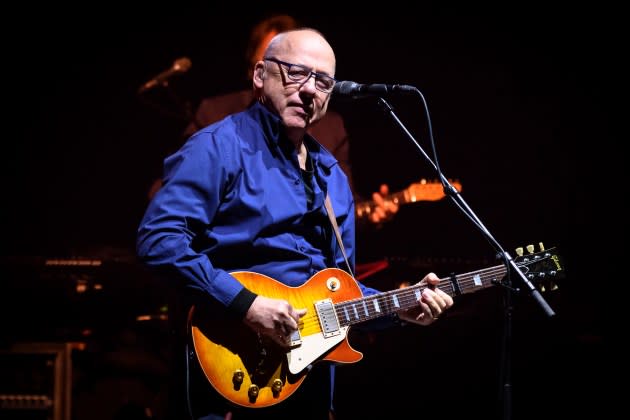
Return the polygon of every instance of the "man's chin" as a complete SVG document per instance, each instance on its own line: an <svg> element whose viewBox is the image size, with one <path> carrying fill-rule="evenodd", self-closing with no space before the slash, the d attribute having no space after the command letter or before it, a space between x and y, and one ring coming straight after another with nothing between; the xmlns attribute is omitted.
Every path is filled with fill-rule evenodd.
<svg viewBox="0 0 630 420"><path fill-rule="evenodd" d="M285 119L285 125L287 128L296 129L302 129L304 130L309 126L310 122L310 118L307 116L293 116Z"/></svg>

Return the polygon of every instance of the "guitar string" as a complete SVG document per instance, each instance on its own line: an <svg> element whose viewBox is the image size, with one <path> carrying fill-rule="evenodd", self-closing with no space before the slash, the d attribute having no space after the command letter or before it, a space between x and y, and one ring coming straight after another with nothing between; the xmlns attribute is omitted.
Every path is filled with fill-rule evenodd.
<svg viewBox="0 0 630 420"><path fill-rule="evenodd" d="M371 299L375 299L379 302L396 295L401 309L409 308L420 305L416 298L416 291L420 293L427 288L426 284L417 284L405 288L397 289L369 296L360 297L335 304L335 311L338 318L343 319L345 314L345 309L354 305L358 305L362 307L365 301ZM462 294L469 293L473 289L481 290L492 285L491 280L506 273L505 267L501 266L497 266L468 273L461 274L456 276L459 287L462 291ZM302 329L311 328L319 324L319 318L316 313L306 315L300 319L300 323ZM455 292L455 288L448 277L440 280L445 283L437 286L452 297ZM382 313L375 312L371 315L359 315L359 322L380 316ZM477 286L475 277L480 277L481 285ZM396 309L387 313L395 312L400 309Z"/></svg>
<svg viewBox="0 0 630 420"><path fill-rule="evenodd" d="M417 295L422 293L427 287L426 285L416 285L390 293L387 293L383 296L375 297L376 305L383 306L386 308L385 313L377 311L372 305L365 304L365 300L349 303L343 303L337 311L338 316L344 321L348 323L352 323L361 322L378 317L385 314L394 312L419 306ZM439 288L451 296L453 288L448 285ZM346 311L348 307L352 308L353 319L349 319ZM462 288L468 288L462 283L460 283ZM393 301L395 296L396 302Z"/></svg>
<svg viewBox="0 0 630 420"><path fill-rule="evenodd" d="M334 306L335 313L344 325L362 322L404 309L419 306L415 293L421 293L428 286L424 284L418 284L369 296L363 296L350 300L337 303ZM493 279L498 281L508 272L504 266L497 266L461 274L455 276L461 295L487 288L493 286ZM375 311L361 314L360 310L367 308L367 301L371 299L376 301L385 306L396 307L387 300L395 295L400 309L389 310L385 313ZM451 296L456 295L456 288L449 277L440 279L441 283L437 287ZM300 323L305 328L311 328L319 324L320 319L316 313L302 319ZM347 308L352 308L355 318L347 319ZM535 260L539 263L548 258Z"/></svg>
<svg viewBox="0 0 630 420"><path fill-rule="evenodd" d="M493 285L493 280L498 280L506 274L506 269L502 266L498 266L469 273L461 274L456 277L458 286L462 294L465 294L487 288ZM408 307L417 306L416 291L421 293L426 287L426 285L415 285L402 289L386 292L382 295L373 296L380 302L391 295L396 294L396 298L400 304L400 309L404 309ZM447 279L442 279L443 283L437 286L443 291L452 296L456 294L456 287ZM351 320L347 320L348 323L360 322L380 316L380 313L375 311ZM361 307L365 299L361 298L354 301L342 302L338 311L338 315L350 305L358 303ZM538 260L535 262L540 262L544 260Z"/></svg>
<svg viewBox="0 0 630 420"><path fill-rule="evenodd" d="M336 304L336 313L339 319L345 318L345 310L355 305L360 306L363 310L364 303L371 298L381 302L390 297L396 295L400 308L387 313L389 313L419 305L415 295L417 290L420 294L427 286L424 284L417 284L406 288L394 290L375 295L353 299ZM474 277L477 273L473 274L463 274L458 276L458 284L465 294L469 288L475 288L474 284L475 282ZM381 315L383 314L375 311L370 315L362 315L361 312L352 310L357 317L349 321L356 321L361 322ZM504 274L506 270L502 267L483 270L479 272L487 271L483 277L490 277L495 278L497 274ZM442 290L452 296L455 291L451 282L446 283L446 279L442 279L446 284L437 286ZM304 320L305 328L314 326L309 321L315 324L319 324L319 318L315 315ZM482 280L482 286L477 286L476 289L489 287L490 283L487 278ZM385 301L385 306L389 305Z"/></svg>

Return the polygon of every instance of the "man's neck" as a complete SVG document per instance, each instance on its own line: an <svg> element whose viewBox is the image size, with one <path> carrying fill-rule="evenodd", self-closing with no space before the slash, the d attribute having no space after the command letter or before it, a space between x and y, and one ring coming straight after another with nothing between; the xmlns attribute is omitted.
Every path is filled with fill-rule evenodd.
<svg viewBox="0 0 630 420"><path fill-rule="evenodd" d="M306 170L306 163L308 155L307 149L303 142L300 142L299 146L297 146L297 154L299 165L302 170Z"/></svg>

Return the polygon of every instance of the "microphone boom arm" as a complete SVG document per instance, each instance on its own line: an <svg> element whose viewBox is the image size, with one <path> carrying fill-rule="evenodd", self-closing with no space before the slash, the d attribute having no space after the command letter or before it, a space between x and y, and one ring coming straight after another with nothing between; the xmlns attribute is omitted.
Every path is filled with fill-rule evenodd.
<svg viewBox="0 0 630 420"><path fill-rule="evenodd" d="M513 272L517 275L543 310L549 316L554 316L555 313L532 283L527 278L514 262L510 255L505 251L462 197L460 193L452 185L439 169L439 166L434 162L431 159L398 117L389 103L380 96L377 101L386 114L390 116L402 130L405 134L416 146L420 152L429 163L436 171L443 186L445 195L451 199L455 204L479 229L495 249L498 257L503 259L508 269L508 273ZM424 99L420 92L416 90L420 95L424 102Z"/></svg>

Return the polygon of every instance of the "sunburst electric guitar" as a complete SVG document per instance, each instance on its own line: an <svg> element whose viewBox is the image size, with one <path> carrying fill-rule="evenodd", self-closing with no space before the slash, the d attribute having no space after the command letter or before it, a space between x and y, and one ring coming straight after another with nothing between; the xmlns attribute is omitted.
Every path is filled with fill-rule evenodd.
<svg viewBox="0 0 630 420"><path fill-rule="evenodd" d="M422 201L437 201L445 197L445 195L442 184L438 181L427 181L423 179L419 182L411 184L404 190L389 194L382 199L400 205ZM374 210L377 204L372 200L364 200L362 201L357 201L355 205L355 211L357 219L367 218ZM449 181L458 192L462 192L462 186L460 182L456 181Z"/></svg>
<svg viewBox="0 0 630 420"><path fill-rule="evenodd" d="M252 272L231 272L248 289L260 295L287 300L294 308L307 308L308 312L300 319L298 331L292 336L290 349L283 349L270 340L258 335L242 322L212 315L212 311L193 306L189 312L189 328L197 357L205 376L218 393L236 405L258 408L274 405L283 401L295 392L305 379L313 364L325 360L336 363L356 363L364 356L351 347L348 341L349 328L354 324L377 318L419 305L418 299L426 284L418 284L369 296L363 296L357 282L343 270L329 267L317 273L300 287L289 287L267 276ZM474 292L503 282L507 271L503 264L483 269L442 279L438 287L451 296ZM518 266L534 284L541 285L542 281L548 282L561 277L564 273L560 258L553 248L516 257L515 261Z"/></svg>

